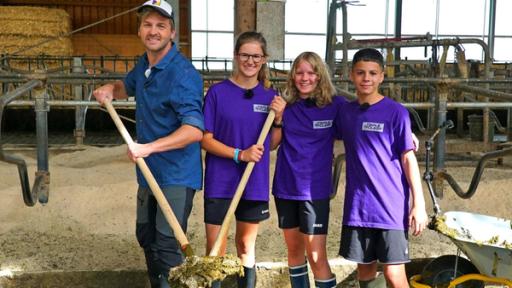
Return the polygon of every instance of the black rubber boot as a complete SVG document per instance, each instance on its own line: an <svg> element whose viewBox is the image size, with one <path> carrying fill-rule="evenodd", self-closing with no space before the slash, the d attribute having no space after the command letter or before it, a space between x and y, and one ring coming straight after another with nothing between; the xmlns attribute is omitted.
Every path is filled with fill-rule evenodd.
<svg viewBox="0 0 512 288"><path fill-rule="evenodd" d="M333 278L325 280L316 280L315 278L315 287L318 288L335 288L336 286L336 279L334 275L333 274Z"/></svg>
<svg viewBox="0 0 512 288"><path fill-rule="evenodd" d="M149 281L152 288L160 288L160 272L158 266L152 258L153 258L152 254L149 249L144 251L145 255L146 262Z"/></svg>
<svg viewBox="0 0 512 288"><path fill-rule="evenodd" d="M244 271L244 276L242 277L238 277L237 281L238 285L238 288L255 288L256 284L256 268L254 265L251 269L245 266L243 267Z"/></svg>
<svg viewBox="0 0 512 288"><path fill-rule="evenodd" d="M310 288L310 284L309 279L307 262L303 264L302 265L289 267L290 280L291 286L293 288Z"/></svg>

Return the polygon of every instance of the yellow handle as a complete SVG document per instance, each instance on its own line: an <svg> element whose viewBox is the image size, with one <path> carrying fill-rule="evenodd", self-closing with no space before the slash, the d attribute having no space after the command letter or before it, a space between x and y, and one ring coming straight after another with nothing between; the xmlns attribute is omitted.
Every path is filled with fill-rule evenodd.
<svg viewBox="0 0 512 288"><path fill-rule="evenodd" d="M223 238L227 235L229 226L244 190L246 186L255 164L255 162L248 162L241 179L238 185L225 217L221 226L221 228L213 246L208 256L218 256L221 244ZM272 110L270 110L257 141L257 144L262 145L264 142L268 134L275 117L275 112Z"/></svg>
<svg viewBox="0 0 512 288"><path fill-rule="evenodd" d="M157 202L170 226L173 231L176 238L180 244L182 251L184 251L186 256L191 256L193 253L188 240L175 215L172 210L156 180L150 170L143 158L137 158L136 162L148 184ZM128 146L132 145L134 142L110 101L106 101L104 104L122 137Z"/></svg>

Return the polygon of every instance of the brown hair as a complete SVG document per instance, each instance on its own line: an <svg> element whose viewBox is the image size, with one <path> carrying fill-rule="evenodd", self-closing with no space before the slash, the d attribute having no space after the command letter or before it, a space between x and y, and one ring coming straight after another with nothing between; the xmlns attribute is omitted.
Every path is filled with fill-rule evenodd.
<svg viewBox="0 0 512 288"><path fill-rule="evenodd" d="M311 98L315 100L316 105L319 107L324 107L332 102L332 98L336 91L334 86L331 80L329 70L319 55L313 52L304 52L295 58L290 71L288 74L284 94L288 103L293 103L300 98L298 89L295 85L294 77L298 66L303 61L309 63L312 67L314 71L318 76L318 83L315 89L311 94Z"/></svg>
<svg viewBox="0 0 512 288"><path fill-rule="evenodd" d="M268 55L267 50L267 43L264 37L261 33L253 31L247 31L239 35L235 44L234 51L235 54L238 54L240 49L242 45L252 42L257 42L260 46L262 50L265 57L269 56ZM257 79L267 88L271 87L269 72L268 63L263 63L260 68ZM235 64L233 68L233 74L237 74L238 72Z"/></svg>

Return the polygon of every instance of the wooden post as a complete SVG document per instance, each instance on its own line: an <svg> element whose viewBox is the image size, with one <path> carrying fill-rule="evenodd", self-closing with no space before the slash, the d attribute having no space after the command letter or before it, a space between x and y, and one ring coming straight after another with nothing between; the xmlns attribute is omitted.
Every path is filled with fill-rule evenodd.
<svg viewBox="0 0 512 288"><path fill-rule="evenodd" d="M234 28L234 36L235 38L241 33L248 31L252 31L256 29L256 0L235 0L234 3L235 3Z"/></svg>

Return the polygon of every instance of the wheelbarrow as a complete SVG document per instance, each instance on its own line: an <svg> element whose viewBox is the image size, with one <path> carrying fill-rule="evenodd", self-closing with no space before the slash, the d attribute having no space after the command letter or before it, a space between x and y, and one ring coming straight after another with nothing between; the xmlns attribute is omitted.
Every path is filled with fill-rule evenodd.
<svg viewBox="0 0 512 288"><path fill-rule="evenodd" d="M512 287L512 222L506 219L460 211L451 211L442 213L432 186L433 174L429 168L431 147L435 137L442 129L451 128L452 125L442 125L426 143L426 171L423 178L426 182L433 204L435 214L428 227L449 238L457 247L457 255L444 255L434 259L424 267L421 275L415 275L410 278L411 287L421 288L438 287L476 288L485 287L486 282ZM481 174L478 170L484 168L481 161L474 175ZM459 195L464 198L468 198L467 193ZM461 257L462 252L466 257Z"/></svg>

